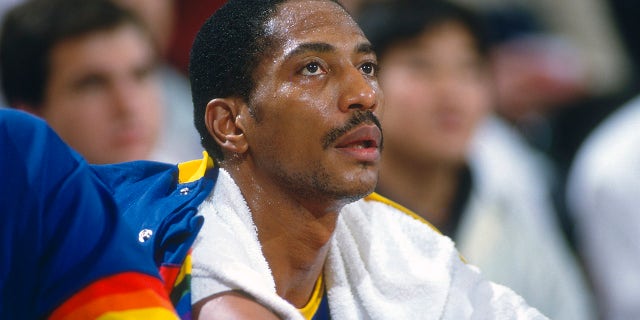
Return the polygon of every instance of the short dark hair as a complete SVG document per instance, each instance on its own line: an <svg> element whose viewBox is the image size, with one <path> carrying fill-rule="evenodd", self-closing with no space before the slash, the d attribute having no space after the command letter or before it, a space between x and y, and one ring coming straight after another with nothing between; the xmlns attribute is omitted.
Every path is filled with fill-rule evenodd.
<svg viewBox="0 0 640 320"><path fill-rule="evenodd" d="M215 98L237 96L248 102L255 86L254 71L264 56L272 47L273 43L269 41L266 24L275 13L279 4L288 0L230 0L213 14L203 25L196 36L190 54L189 72L194 108L194 123L201 137L202 146L218 161L223 159L222 150L207 130L204 118L206 107L209 101Z"/></svg>
<svg viewBox="0 0 640 320"><path fill-rule="evenodd" d="M362 7L357 19L358 23L367 37L372 43L378 57L383 61L385 53L393 45L417 37L422 33L435 28L446 22L456 22L461 24L473 37L478 54L483 57L487 57L489 44L485 22L480 15L468 8L455 4L450 1L432 0L392 0L394 1L373 2Z"/></svg>
<svg viewBox="0 0 640 320"><path fill-rule="evenodd" d="M131 24L141 29L149 38L150 45L154 46L147 29L139 19L131 12L118 6L109 0L30 0L13 8L5 15L0 34L0 71L3 92L9 104L24 103L37 108L43 101L50 70L50 57L52 49L60 42L94 32L114 29L122 25Z"/></svg>

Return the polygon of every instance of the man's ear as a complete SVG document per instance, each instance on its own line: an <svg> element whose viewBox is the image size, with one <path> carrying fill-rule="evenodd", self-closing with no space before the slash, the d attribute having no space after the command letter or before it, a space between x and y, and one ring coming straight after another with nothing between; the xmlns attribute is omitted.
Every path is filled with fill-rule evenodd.
<svg viewBox="0 0 640 320"><path fill-rule="evenodd" d="M206 125L209 133L224 151L241 154L247 152L248 145L244 135L244 128L239 116L244 104L243 100L239 98L217 98L210 101L207 105L205 115Z"/></svg>

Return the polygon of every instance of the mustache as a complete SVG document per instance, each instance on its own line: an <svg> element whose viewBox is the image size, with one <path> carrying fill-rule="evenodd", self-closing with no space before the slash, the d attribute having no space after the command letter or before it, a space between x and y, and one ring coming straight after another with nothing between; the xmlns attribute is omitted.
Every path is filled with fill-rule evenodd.
<svg viewBox="0 0 640 320"><path fill-rule="evenodd" d="M382 128L379 120L373 112L369 110L366 111L358 110L352 116L345 125L335 128L330 131L323 137L322 142L323 148L326 149L338 139L343 135L359 125L364 124L375 124L382 133ZM383 143L383 137L382 135L379 148L382 149Z"/></svg>

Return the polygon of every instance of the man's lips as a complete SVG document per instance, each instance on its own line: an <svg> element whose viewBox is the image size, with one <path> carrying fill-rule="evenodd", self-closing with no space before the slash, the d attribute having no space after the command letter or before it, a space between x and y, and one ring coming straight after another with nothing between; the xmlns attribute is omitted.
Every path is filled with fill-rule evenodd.
<svg viewBox="0 0 640 320"><path fill-rule="evenodd" d="M336 141L336 148L341 148L354 147L359 145L363 145L372 148L376 148L380 145L381 133L377 126L373 125L363 125L352 130L348 132L341 137Z"/></svg>
<svg viewBox="0 0 640 320"><path fill-rule="evenodd" d="M335 148L347 153L360 161L372 162L378 160L380 155L379 149L382 133L376 125L362 125L348 132L342 136L336 141Z"/></svg>

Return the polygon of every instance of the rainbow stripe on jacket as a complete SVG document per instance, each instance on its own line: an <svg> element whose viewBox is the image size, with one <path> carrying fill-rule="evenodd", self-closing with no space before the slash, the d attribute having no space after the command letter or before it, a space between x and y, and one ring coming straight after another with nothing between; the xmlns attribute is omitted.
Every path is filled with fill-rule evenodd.
<svg viewBox="0 0 640 320"><path fill-rule="evenodd" d="M44 121L20 111L12 110L0 110L0 180L0 287L2 291L0 302L0 319L39 319L48 317L55 319L171 319L177 318L159 275L156 263L132 233L130 226L110 189L100 177L96 168L89 165L63 142Z"/></svg>
<svg viewBox="0 0 640 320"><path fill-rule="evenodd" d="M50 319L178 319L171 304L167 299L163 285L158 278L131 272L119 274L105 278L93 283L75 295L58 308L50 315Z"/></svg>

